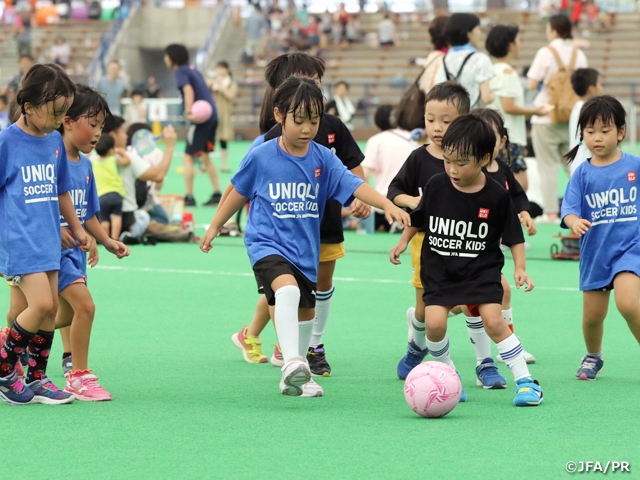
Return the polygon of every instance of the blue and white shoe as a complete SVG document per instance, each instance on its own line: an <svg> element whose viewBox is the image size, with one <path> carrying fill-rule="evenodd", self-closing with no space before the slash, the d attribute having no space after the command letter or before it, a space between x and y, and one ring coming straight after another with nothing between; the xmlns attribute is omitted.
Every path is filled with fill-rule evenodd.
<svg viewBox="0 0 640 480"><path fill-rule="evenodd" d="M68 404L73 402L75 398L73 394L61 390L46 376L44 376L40 379L26 384L27 389L32 391L33 395L32 403L37 403L51 405L55 405Z"/></svg>
<svg viewBox="0 0 640 480"><path fill-rule="evenodd" d="M582 364L580 368L576 374L576 378L580 380L596 380L596 375L602 371L604 363L603 359L592 355L588 355L582 358Z"/></svg>
<svg viewBox="0 0 640 480"><path fill-rule="evenodd" d="M524 378L516 381L516 396L514 400L514 405L519 406L538 406L543 400L543 392L537 381L533 380L530 378Z"/></svg>
<svg viewBox="0 0 640 480"><path fill-rule="evenodd" d="M465 388L462 388L460 397L459 402L459 403L463 403L467 401L467 395L464 389ZM458 376L460 379L461 381L461 377L459 373L458 372Z"/></svg>
<svg viewBox="0 0 640 480"><path fill-rule="evenodd" d="M63 374L66 378L68 374L72 369L72 356L70 356L62 359L62 366Z"/></svg>
<svg viewBox="0 0 640 480"><path fill-rule="evenodd" d="M507 383L503 376L499 373L498 369L492 358L486 358L476 367L477 385L481 386L485 389L506 389Z"/></svg>
<svg viewBox="0 0 640 480"><path fill-rule="evenodd" d="M25 405L31 403L34 397L33 393L30 389L26 388L22 381L18 377L15 369L8 377L2 378L0 376L0 398L7 404L16 406L19 405Z"/></svg>
<svg viewBox="0 0 640 480"><path fill-rule="evenodd" d="M397 367L397 374L399 379L405 380L406 378L413 369L421 363L429 352L427 348L423 350L418 347L414 340L412 339L408 345L408 349L406 354L400 361Z"/></svg>

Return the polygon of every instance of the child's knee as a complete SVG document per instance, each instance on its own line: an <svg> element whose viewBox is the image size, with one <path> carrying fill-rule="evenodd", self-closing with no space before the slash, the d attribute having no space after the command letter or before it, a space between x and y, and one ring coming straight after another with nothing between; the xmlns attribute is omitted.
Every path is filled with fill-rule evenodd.
<svg viewBox="0 0 640 480"><path fill-rule="evenodd" d="M616 305L618 310L623 317L628 321L631 319L636 320L636 318L640 313L640 303L636 297L627 295L628 296L620 297L616 296Z"/></svg>
<svg viewBox="0 0 640 480"><path fill-rule="evenodd" d="M90 298L89 300L83 301L76 305L74 305L74 317L81 318L92 321L95 315L96 308L94 303Z"/></svg>

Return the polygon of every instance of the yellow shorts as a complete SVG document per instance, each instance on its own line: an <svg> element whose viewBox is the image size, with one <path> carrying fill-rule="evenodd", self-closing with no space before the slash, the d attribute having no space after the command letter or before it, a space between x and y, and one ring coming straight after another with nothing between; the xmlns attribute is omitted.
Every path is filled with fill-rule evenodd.
<svg viewBox="0 0 640 480"><path fill-rule="evenodd" d="M420 276L421 268L421 251L425 236L425 232L417 232L411 241L410 244L411 259L413 271L413 275L411 283L414 288L421 289L423 288Z"/></svg>
<svg viewBox="0 0 640 480"><path fill-rule="evenodd" d="M344 243L330 244L320 244L320 262L327 262L336 260L345 257L346 253L344 247Z"/></svg>
<svg viewBox="0 0 640 480"><path fill-rule="evenodd" d="M7 285L11 287L14 286L13 282L9 280L8 282L7 280Z"/></svg>

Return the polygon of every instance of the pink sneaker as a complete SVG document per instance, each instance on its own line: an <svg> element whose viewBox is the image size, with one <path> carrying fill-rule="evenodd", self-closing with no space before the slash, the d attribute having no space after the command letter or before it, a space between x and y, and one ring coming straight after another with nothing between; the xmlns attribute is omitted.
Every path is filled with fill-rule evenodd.
<svg viewBox="0 0 640 480"><path fill-rule="evenodd" d="M90 369L70 372L67 376L65 391L74 395L75 398L82 401L111 401L112 397L110 393L103 388L98 382L98 377L92 374Z"/></svg>
<svg viewBox="0 0 640 480"><path fill-rule="evenodd" d="M270 363L275 366L278 367L282 367L284 364L282 353L280 349L279 344L274 344L274 352L270 359Z"/></svg>

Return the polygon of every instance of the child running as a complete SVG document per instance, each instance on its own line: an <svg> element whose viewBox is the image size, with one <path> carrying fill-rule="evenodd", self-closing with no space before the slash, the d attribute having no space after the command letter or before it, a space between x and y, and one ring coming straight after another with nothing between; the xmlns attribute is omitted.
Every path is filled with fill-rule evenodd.
<svg viewBox="0 0 640 480"><path fill-rule="evenodd" d="M245 240L260 292L266 295L271 315L274 321L284 361L280 390L285 396L323 396L323 389L312 380L306 356L313 331L316 288L320 247L320 224L326 201L332 198L349 205L354 196L385 211L388 221L397 220L400 226L408 225L408 215L352 174L331 151L311 141L318 131L323 114L324 103L322 91L313 79L301 77L289 77L278 89L274 98L274 117L281 126L282 135L259 146L246 156L232 181L233 188L218 210L199 247L206 253L212 248L211 243L227 220L250 199L251 205L245 235Z"/></svg>
<svg viewBox="0 0 640 480"><path fill-rule="evenodd" d="M69 192L73 189L63 140L57 131L74 99L75 85L58 65L39 65L32 66L25 76L15 99L21 114L16 123L0 133L0 262L0 272L18 288L25 297L27 308L18 315L7 336L1 333L0 366L0 398L10 405L22 405L32 403L59 404L71 403L74 399L72 394L59 390L45 374L54 334L61 252L60 214L65 219L78 245L86 251L90 242L78 218ZM29 353L29 365L25 385L18 378L15 367L19 356L27 348Z"/></svg>
<svg viewBox="0 0 640 480"><path fill-rule="evenodd" d="M583 106L579 117L580 143L564 157L570 162L574 160L582 143L593 153L592 157L578 166L568 184L561 210L563 223L574 234L580 236L580 289L583 293L583 333L587 352L576 375L578 380L594 380L604 365L602 346L604 321L607 314L611 290L614 290L617 309L626 321L636 341L640 343L640 245L638 241L640 234L638 186L638 174L640 170L640 157L620 152L618 146L626 134L625 108L613 96L598 96L587 100Z"/></svg>
<svg viewBox="0 0 640 480"><path fill-rule="evenodd" d="M527 284L525 291L533 290L534 285L525 270L524 239L513 203L505 189L487 177L483 170L491 161L496 143L496 137L490 125L476 115L460 116L451 123L441 142L446 173L435 175L426 186L420 204L412 213L412 225L404 232L400 241L390 252L391 263L399 264L399 255L406 250L408 243L420 228L427 227L421 254L421 279L424 290L425 324L427 347L434 359L455 367L450 357L447 330L448 312L452 306L466 305L473 315L481 317L486 332L496 344L499 352L512 372L516 383L515 406L536 406L542 402L542 388L531 379L520 342L508 327L501 313L501 305L504 292L501 283L501 271L504 265L504 257L500 249L500 243L510 246L515 265L514 276L517 288Z"/></svg>

